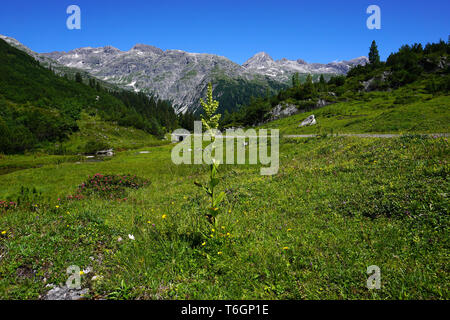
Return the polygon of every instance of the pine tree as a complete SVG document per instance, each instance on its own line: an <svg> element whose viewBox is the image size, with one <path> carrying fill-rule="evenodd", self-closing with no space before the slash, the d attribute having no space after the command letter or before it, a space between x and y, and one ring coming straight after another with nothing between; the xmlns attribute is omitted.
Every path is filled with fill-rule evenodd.
<svg viewBox="0 0 450 320"><path fill-rule="evenodd" d="M323 74L321 74L319 80L319 84L318 86L320 91L326 91L326 82L324 77Z"/></svg>
<svg viewBox="0 0 450 320"><path fill-rule="evenodd" d="M82 77L80 73L78 71L75 76L75 81L79 83L82 83Z"/></svg>
<svg viewBox="0 0 450 320"><path fill-rule="evenodd" d="M325 80L323 74L321 74L320 77L319 81L321 85L322 84L325 84Z"/></svg>
<svg viewBox="0 0 450 320"><path fill-rule="evenodd" d="M312 75L310 74L308 74L306 78L306 80L303 86L303 88L305 96L306 97L310 98L311 97L315 94L315 87L312 79Z"/></svg>
<svg viewBox="0 0 450 320"><path fill-rule="evenodd" d="M380 62L380 58L376 42L374 40L371 45L369 55L369 61L371 65L377 66Z"/></svg>
<svg viewBox="0 0 450 320"><path fill-rule="evenodd" d="M292 87L295 88L299 86L300 85L299 74L298 72L293 75L292 76Z"/></svg>

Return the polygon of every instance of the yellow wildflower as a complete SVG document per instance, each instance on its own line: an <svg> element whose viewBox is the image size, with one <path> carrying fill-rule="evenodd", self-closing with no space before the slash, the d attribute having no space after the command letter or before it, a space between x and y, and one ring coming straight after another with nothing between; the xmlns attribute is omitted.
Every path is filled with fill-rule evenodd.
<svg viewBox="0 0 450 320"><path fill-rule="evenodd" d="M282 250L288 250L290 248L288 247L283 247Z"/></svg>
<svg viewBox="0 0 450 320"><path fill-rule="evenodd" d="M82 275L84 274L84 271L80 271L79 274Z"/></svg>
<svg viewBox="0 0 450 320"><path fill-rule="evenodd" d="M223 253L220 251L216 254L221 255Z"/></svg>
<svg viewBox="0 0 450 320"><path fill-rule="evenodd" d="M204 242L200 245L205 246L206 244L206 242Z"/></svg>
<svg viewBox="0 0 450 320"><path fill-rule="evenodd" d="M163 214L162 217L162 219L166 219L167 215L165 214Z"/></svg>
<svg viewBox="0 0 450 320"><path fill-rule="evenodd" d="M7 231L2 231L1 234L4 235L5 235Z"/></svg>

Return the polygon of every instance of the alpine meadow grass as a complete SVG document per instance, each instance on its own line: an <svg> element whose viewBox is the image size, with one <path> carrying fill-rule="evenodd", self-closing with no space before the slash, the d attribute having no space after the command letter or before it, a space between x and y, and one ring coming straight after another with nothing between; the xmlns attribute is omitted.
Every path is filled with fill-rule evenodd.
<svg viewBox="0 0 450 320"><path fill-rule="evenodd" d="M63 283L67 280L66 267L76 265L89 272L82 275L82 287L89 288L89 298L128 299L449 299L447 263L449 241L448 226L448 139L441 137L434 138L417 135L390 139L343 137L330 137L299 139L282 139L280 146L280 170L275 176L260 176L259 165L221 165L221 185L225 193L220 219L214 226L204 218L206 204L211 197L192 188L194 182L210 178L210 165L174 165L170 160L171 145L147 148L151 153L140 154L138 150L120 152L111 161L49 164L2 175L0 181L0 200L16 203L21 193L21 185L37 191L30 204L0 208L0 297L4 299L35 299L43 296L49 289L46 285ZM119 197L107 197L96 191L79 200L67 200L81 185L98 173L106 177L118 175L136 177L149 182L144 188L123 188ZM381 268L381 290L368 290L366 268L375 264Z"/></svg>

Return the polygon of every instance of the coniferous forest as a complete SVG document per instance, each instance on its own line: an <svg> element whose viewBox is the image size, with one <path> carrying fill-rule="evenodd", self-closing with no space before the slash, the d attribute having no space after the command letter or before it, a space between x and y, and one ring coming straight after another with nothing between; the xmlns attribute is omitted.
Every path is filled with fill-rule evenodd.
<svg viewBox="0 0 450 320"><path fill-rule="evenodd" d="M76 73L75 78L70 80L67 76L58 76L22 51L12 47L0 38L0 153L20 153L43 145L47 142L63 141L72 133L78 130L77 122L82 112L92 115L96 115L105 121L116 123L121 126L133 127L160 137L177 127L178 118L175 114L170 103L146 95L118 89L114 90L102 87L99 82L94 79L83 80L80 73Z"/></svg>

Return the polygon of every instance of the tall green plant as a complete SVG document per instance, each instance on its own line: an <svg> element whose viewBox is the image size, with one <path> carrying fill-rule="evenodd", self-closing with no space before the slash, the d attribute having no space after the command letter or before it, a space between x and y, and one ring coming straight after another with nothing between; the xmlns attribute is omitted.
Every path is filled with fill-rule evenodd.
<svg viewBox="0 0 450 320"><path fill-rule="evenodd" d="M206 103L202 98L200 101L205 114L201 116L202 123L206 128L211 137L212 144L211 145L211 154L210 175L209 183L205 185L195 182L195 184L205 190L205 191L210 198L210 206L208 209L208 214L206 215L210 223L217 225L217 220L216 218L219 212L219 205L223 200L225 196L224 192L217 193L215 189L221 180L218 177L218 168L220 163L215 159L216 139L215 135L217 130L221 114L215 114L219 105L219 102L213 99L212 85L210 82L208 86Z"/></svg>

